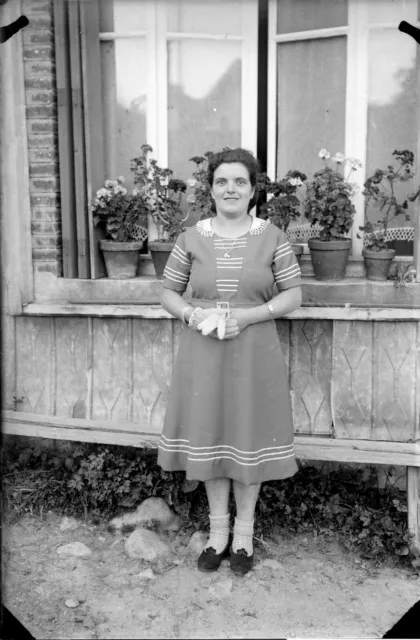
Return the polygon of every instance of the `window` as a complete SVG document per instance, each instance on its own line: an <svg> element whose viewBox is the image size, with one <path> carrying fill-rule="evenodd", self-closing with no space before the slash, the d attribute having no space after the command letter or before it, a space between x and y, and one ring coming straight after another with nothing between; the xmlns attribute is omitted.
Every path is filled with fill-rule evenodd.
<svg viewBox="0 0 420 640"><path fill-rule="evenodd" d="M355 202L357 212L353 230L353 254L360 255L364 243L355 236L364 220L363 198L361 192L365 178L377 168L391 163L393 150L408 148L416 154L418 167L419 127L419 48L413 39L397 30L400 20L417 23L420 4L417 0L285 0L270 0L269 15L269 78L268 171L271 177L282 175L290 168L298 168L310 176L319 165L318 152L322 147L360 159L364 166L355 176L359 189ZM393 226L414 225L397 219Z"/></svg>
<svg viewBox="0 0 420 640"><path fill-rule="evenodd" d="M55 13L57 34L63 39L58 48L58 83L62 98L59 109L60 147L71 151L62 154L63 168L62 185L64 190L63 233L65 240L64 271L66 277L100 277L105 275L98 248L98 230L92 228L86 204L90 193L100 187L105 177L129 176L130 159L138 154L143 143L150 144L159 163L174 170L175 174L184 179L191 176L193 167L188 158L225 145L241 145L255 152L257 140L257 54L258 0L68 0L58 1ZM66 162L66 156L74 158L74 163ZM153 224L148 237L153 237Z"/></svg>

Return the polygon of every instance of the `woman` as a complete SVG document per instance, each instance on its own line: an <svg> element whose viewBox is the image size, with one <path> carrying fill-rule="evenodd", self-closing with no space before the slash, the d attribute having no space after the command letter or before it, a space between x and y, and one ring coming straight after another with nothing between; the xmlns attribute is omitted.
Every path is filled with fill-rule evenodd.
<svg viewBox="0 0 420 640"><path fill-rule="evenodd" d="M261 482L293 476L297 470L293 442L293 426L287 375L274 320L291 312L301 305L300 270L285 234L272 224L249 215L256 187L258 163L252 154L242 149L229 149L213 155L209 163L208 176L217 213L214 218L202 221L180 234L165 269L161 302L163 308L190 326L182 335L173 375L170 395L157 460L166 471L185 470L187 478L204 481L210 509L210 536L198 562L199 570L212 571L219 567L222 557L228 553L230 543L228 501L232 482L236 506L236 514L229 564L234 574L245 575L253 565L253 526L255 509ZM198 328L206 317L215 313L219 302L230 303L224 338L220 340L216 331L204 336ZM187 306L182 296L189 281L192 288L192 304ZM274 282L281 293L273 297Z"/></svg>

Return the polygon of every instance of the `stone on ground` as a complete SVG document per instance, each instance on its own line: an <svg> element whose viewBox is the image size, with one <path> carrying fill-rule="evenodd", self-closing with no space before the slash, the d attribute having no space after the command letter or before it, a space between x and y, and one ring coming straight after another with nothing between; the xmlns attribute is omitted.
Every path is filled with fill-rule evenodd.
<svg viewBox="0 0 420 640"><path fill-rule="evenodd" d="M172 510L162 498L151 497L145 500L139 505L135 511L123 515L112 519L110 523L110 527L117 531L122 529L124 526L137 527L145 527L153 525L158 525L162 530L173 531L178 531L181 526L181 522L179 516L172 511Z"/></svg>
<svg viewBox="0 0 420 640"><path fill-rule="evenodd" d="M157 533L144 529L137 529L129 536L125 543L125 548L129 557L134 558L139 558L146 561L154 561L166 557L170 554L170 548L163 542L162 542Z"/></svg>
<svg viewBox="0 0 420 640"><path fill-rule="evenodd" d="M79 606L79 601L73 598L70 598L65 601L65 606L69 608L75 608Z"/></svg>
<svg viewBox="0 0 420 640"><path fill-rule="evenodd" d="M143 581L151 580L155 578L155 575L152 569L148 568L148 569L142 571L138 573L136 577L140 580Z"/></svg>
<svg viewBox="0 0 420 640"><path fill-rule="evenodd" d="M187 550L192 554L198 556L200 555L208 539L208 535L206 532L196 531L191 537L187 545Z"/></svg>
<svg viewBox="0 0 420 640"><path fill-rule="evenodd" d="M84 543L77 541L60 546L57 550L57 553L60 554L79 557L84 557L91 556L92 552Z"/></svg>
<svg viewBox="0 0 420 640"><path fill-rule="evenodd" d="M222 600L231 594L233 585L233 582L231 578L220 580L215 582L209 587L208 591L210 596L218 600Z"/></svg>
<svg viewBox="0 0 420 640"><path fill-rule="evenodd" d="M78 528L79 528L80 524L74 517L69 517L65 516L62 520L59 527L61 531L74 530Z"/></svg>

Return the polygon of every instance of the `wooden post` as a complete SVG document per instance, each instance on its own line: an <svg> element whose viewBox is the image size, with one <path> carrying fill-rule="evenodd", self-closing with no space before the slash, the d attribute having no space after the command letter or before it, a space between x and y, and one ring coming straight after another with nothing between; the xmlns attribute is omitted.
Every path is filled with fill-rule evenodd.
<svg viewBox="0 0 420 640"><path fill-rule="evenodd" d="M3 309L7 314L21 314L22 304L33 301L33 285L30 199L29 194L29 167L28 158L22 38L22 31L18 33L1 45L0 60L0 137L2 148L0 171L1 199L1 232L2 274L4 279L3 298ZM12 2L1 9L1 23L7 25L19 18L20 2Z"/></svg>
<svg viewBox="0 0 420 640"><path fill-rule="evenodd" d="M414 218L414 227L415 231L414 240L414 258L413 260L416 271L416 282L420 283L420 196L415 203L415 208L416 214ZM417 145L415 162L416 164L416 184L418 189L420 182L420 130L417 133ZM420 88L420 44L417 48L417 84ZM417 112L418 110L418 122L420 122L420 103L418 103Z"/></svg>
<svg viewBox="0 0 420 640"><path fill-rule="evenodd" d="M420 552L420 467L415 467L407 466L407 492L408 514L408 527L414 538L412 539L411 546L413 550L418 553Z"/></svg>
<svg viewBox="0 0 420 640"><path fill-rule="evenodd" d="M22 312L22 304L33 302L33 285L30 200L29 193L29 171L27 143L22 33L18 32L6 42L0 45L0 137L2 148L0 159L0 177L1 193L0 206L2 294L2 342L1 349L3 389L2 396L4 408L14 408L15 380L15 320L14 316ZM20 2L11 2L0 9L1 25L8 25L20 16Z"/></svg>

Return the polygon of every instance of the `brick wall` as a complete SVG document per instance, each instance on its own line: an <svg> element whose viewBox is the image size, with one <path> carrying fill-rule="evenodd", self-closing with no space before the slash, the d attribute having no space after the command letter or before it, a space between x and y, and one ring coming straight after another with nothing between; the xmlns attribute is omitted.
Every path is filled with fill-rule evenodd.
<svg viewBox="0 0 420 640"><path fill-rule="evenodd" d="M28 146L32 236L32 251L34 271L48 271L58 276L62 276L62 244L60 206L56 99L55 76L55 62L52 0L22 0L22 13L28 17L30 23L23 31L23 46Z"/></svg>

